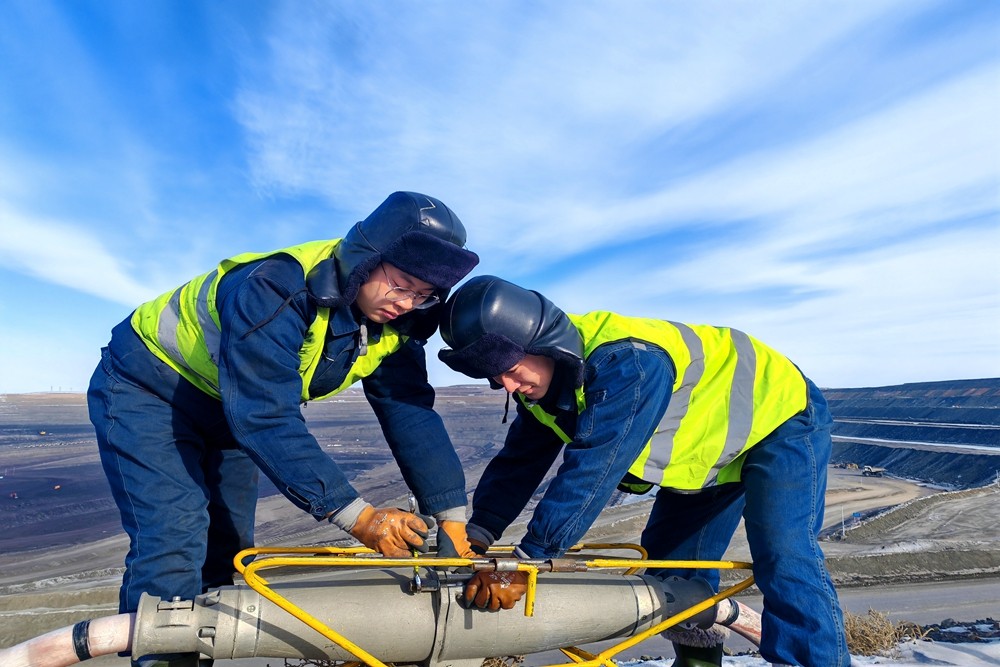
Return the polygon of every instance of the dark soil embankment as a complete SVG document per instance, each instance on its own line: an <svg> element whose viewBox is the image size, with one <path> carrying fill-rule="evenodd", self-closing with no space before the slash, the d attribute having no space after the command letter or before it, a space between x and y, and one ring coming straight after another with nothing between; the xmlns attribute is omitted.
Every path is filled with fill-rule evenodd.
<svg viewBox="0 0 1000 667"><path fill-rule="evenodd" d="M991 549L971 550L964 549L934 552L928 551L905 553L874 554L865 556L831 557L825 561L836 586L865 586L963 579L994 578L1000 575L1000 551Z"/></svg>
<svg viewBox="0 0 1000 667"><path fill-rule="evenodd" d="M907 384L887 387L824 390L835 420L833 432L835 440L832 462L840 465L877 466L887 468L888 474L951 488L969 488L983 485L995 480L1000 469L1000 378Z"/></svg>
<svg viewBox="0 0 1000 667"><path fill-rule="evenodd" d="M880 446L835 440L831 462L838 465L856 464L860 467L867 465L887 468L887 474L898 477L949 488L967 488L985 485L996 479L997 471L1000 467L1000 449L996 455L912 449L895 446Z"/></svg>
<svg viewBox="0 0 1000 667"><path fill-rule="evenodd" d="M871 419L897 419L915 422L930 422L942 424L1000 424L996 411L1000 400L1000 378L978 379L912 383L879 387L824 389L824 393L835 415L861 417Z"/></svg>

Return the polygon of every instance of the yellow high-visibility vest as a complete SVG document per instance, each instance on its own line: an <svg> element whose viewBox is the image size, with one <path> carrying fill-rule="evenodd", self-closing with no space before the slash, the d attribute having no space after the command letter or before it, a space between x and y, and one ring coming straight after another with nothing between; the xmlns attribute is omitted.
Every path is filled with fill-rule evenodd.
<svg viewBox="0 0 1000 667"><path fill-rule="evenodd" d="M294 257L301 265L305 275L321 261L330 257L341 240L337 239L310 242L266 253L245 253L221 261L218 267L140 306L132 316L131 325L152 353L204 392L219 399L218 364L221 337L221 329L215 300L218 286L224 275L235 267L281 253ZM336 390L320 396L310 396L309 386L321 359L329 322L329 308L317 308L316 316L311 324L299 353L300 360L299 373L302 379L302 401L317 400L339 393L375 370L384 358L399 348L407 339L390 327L384 324L380 340L353 364L344 381Z"/></svg>
<svg viewBox="0 0 1000 667"><path fill-rule="evenodd" d="M680 490L695 490L740 479L744 453L807 405L807 388L801 372L783 355L750 336L736 329L623 316L608 312L593 312L583 315L567 315L583 337L585 360L601 344L628 339L657 345L669 354L677 370L669 405L654 434L628 470L631 474L652 484ZM554 430L566 444L572 440L556 426L554 417L533 403L518 396L535 417ZM586 409L585 386L576 391L577 409L581 413Z"/></svg>

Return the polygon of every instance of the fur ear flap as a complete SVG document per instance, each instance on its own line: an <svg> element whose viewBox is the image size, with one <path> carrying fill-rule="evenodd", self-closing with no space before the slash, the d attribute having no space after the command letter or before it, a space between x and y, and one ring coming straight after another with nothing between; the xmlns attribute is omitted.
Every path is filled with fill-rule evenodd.
<svg viewBox="0 0 1000 667"><path fill-rule="evenodd" d="M341 286L339 272L339 263L336 255L321 261L311 269L306 279L307 290L311 299L320 307L331 308L337 308L354 303L362 283L367 280L371 271L379 262L378 256L373 256L366 258L357 265L347 281L346 285Z"/></svg>
<svg viewBox="0 0 1000 667"><path fill-rule="evenodd" d="M336 308L343 304L344 300L341 293L338 280L336 259L332 257L320 262L311 269L306 279L306 286L309 295L318 306L328 308Z"/></svg>
<svg viewBox="0 0 1000 667"><path fill-rule="evenodd" d="M440 360L457 372L476 378L491 378L506 372L524 358L525 352L521 346L504 336L493 333L485 333L468 345L458 350L441 349L438 355Z"/></svg>

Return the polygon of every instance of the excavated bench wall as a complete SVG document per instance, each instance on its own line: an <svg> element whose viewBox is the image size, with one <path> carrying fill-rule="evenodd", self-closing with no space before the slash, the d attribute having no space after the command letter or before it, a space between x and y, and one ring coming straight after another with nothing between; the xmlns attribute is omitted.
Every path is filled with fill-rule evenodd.
<svg viewBox="0 0 1000 667"><path fill-rule="evenodd" d="M887 468L887 474L951 488L967 488L985 485L995 480L1000 464L1000 456L952 453L878 446L854 443L835 443L831 462L835 464L847 464L854 463L861 467L868 465Z"/></svg>
<svg viewBox="0 0 1000 667"><path fill-rule="evenodd" d="M835 439L832 463L885 467L890 475L956 488L967 488L984 485L994 480L1000 467L1000 378L909 384L885 387L824 390L835 420L833 432ZM946 445L996 448L997 454L949 451ZM851 439L887 441L885 446ZM921 442L942 446L939 452Z"/></svg>

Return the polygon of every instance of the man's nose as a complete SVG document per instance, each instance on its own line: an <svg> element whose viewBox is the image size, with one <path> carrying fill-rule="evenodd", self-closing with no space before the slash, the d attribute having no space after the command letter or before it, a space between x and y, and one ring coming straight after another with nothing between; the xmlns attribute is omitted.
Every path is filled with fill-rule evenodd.
<svg viewBox="0 0 1000 667"><path fill-rule="evenodd" d="M506 391L510 393L514 393L520 386L520 382L508 376L501 376L501 383Z"/></svg>
<svg viewBox="0 0 1000 667"><path fill-rule="evenodd" d="M409 311L413 309L415 304L415 297L410 296L394 301L393 303L400 308L405 311Z"/></svg>

